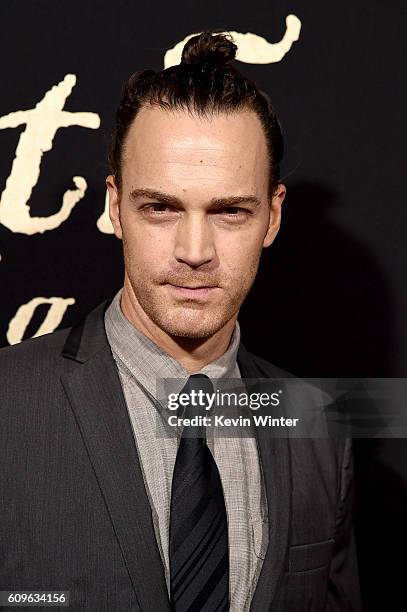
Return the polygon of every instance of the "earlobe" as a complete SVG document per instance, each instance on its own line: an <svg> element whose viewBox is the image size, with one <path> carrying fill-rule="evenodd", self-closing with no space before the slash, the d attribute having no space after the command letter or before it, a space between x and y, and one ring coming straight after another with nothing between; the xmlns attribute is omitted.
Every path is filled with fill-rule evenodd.
<svg viewBox="0 0 407 612"><path fill-rule="evenodd" d="M281 207L285 197L286 193L286 189L284 185L279 184L272 198L270 205L270 209L269 224L267 232L263 242L263 248L266 248L272 244L279 230L281 221Z"/></svg>
<svg viewBox="0 0 407 612"><path fill-rule="evenodd" d="M106 185L109 195L109 215L115 234L118 239L122 239L122 231L120 219L120 201L116 184L115 185L115 180L113 175L109 175L106 179Z"/></svg>
<svg viewBox="0 0 407 612"><path fill-rule="evenodd" d="M273 242L278 232L280 223L278 221L278 224L274 223L273 224L269 226L268 230L263 242L263 248L266 248L270 246Z"/></svg>

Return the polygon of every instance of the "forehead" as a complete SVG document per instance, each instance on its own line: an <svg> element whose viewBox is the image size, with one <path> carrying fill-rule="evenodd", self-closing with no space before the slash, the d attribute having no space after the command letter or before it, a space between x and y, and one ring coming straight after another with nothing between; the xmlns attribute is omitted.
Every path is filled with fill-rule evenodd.
<svg viewBox="0 0 407 612"><path fill-rule="evenodd" d="M236 186L239 182L243 185L261 188L268 175L268 162L266 141L260 121L255 113L246 110L228 114L223 113L206 117L199 117L186 111L169 111L156 106L143 107L130 126L126 139L122 157L123 179L127 178L134 184L139 176L141 181L161 179L162 184L166 180L197 183L222 182L227 186Z"/></svg>

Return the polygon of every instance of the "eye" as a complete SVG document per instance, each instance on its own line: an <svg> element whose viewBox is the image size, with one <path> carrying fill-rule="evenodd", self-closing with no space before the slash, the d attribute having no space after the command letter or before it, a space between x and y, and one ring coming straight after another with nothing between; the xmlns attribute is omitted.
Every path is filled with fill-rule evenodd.
<svg viewBox="0 0 407 612"><path fill-rule="evenodd" d="M246 212L245 209L238 207L229 207L225 209L222 209L227 213L232 213L236 214L240 212Z"/></svg>
<svg viewBox="0 0 407 612"><path fill-rule="evenodd" d="M147 205L145 208L150 211L156 213L161 213L166 211L167 209L168 211L168 206L164 204L160 203L152 203L154 204Z"/></svg>
<svg viewBox="0 0 407 612"><path fill-rule="evenodd" d="M219 208L218 213L227 216L225 217L241 219L244 217L247 217L250 213L250 211L246 209L239 207L228 207L220 209Z"/></svg>
<svg viewBox="0 0 407 612"><path fill-rule="evenodd" d="M174 209L166 204L159 202L147 204L141 207L141 213L146 216L153 217L167 217L175 212Z"/></svg>

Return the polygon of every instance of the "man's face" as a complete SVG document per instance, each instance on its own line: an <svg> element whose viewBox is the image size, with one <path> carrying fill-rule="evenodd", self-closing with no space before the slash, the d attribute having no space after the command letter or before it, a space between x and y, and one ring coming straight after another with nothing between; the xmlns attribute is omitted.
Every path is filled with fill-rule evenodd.
<svg viewBox="0 0 407 612"><path fill-rule="evenodd" d="M123 152L122 171L122 187L120 198L112 175L107 179L110 201L110 216L116 236L124 241L125 284L132 292L132 302L148 320L172 337L206 338L212 336L237 316L240 307L254 281L262 249L272 243L279 228L281 204L286 192L282 184L272 200L268 199L269 171L265 138L258 117L253 112L243 111L230 115L223 114L204 119L179 111L175 112L149 106L142 109L130 127Z"/></svg>

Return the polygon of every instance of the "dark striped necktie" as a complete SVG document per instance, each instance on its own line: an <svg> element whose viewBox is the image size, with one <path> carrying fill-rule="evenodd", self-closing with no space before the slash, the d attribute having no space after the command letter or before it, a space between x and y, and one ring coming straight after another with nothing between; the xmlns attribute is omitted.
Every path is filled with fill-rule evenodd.
<svg viewBox="0 0 407 612"><path fill-rule="evenodd" d="M206 443L205 427L184 426L177 453L172 482L170 525L170 562L171 606L172 612L227 612L229 608L229 561L227 517L221 480L216 463ZM209 378L201 373L190 376L182 392L190 394L192 390L214 393L213 386ZM183 413L184 419L208 414L204 406L193 406L190 402Z"/></svg>

